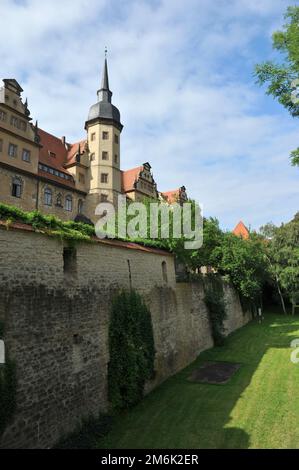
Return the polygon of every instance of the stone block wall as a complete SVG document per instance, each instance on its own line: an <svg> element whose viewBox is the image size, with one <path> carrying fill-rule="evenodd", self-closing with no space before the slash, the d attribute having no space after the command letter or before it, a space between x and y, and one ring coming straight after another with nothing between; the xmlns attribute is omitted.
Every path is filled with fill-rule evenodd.
<svg viewBox="0 0 299 470"><path fill-rule="evenodd" d="M0 227L0 320L5 322L5 345L7 353L17 364L17 409L12 423L7 428L0 441L0 448L49 448L64 434L72 431L82 418L108 410L107 389L107 365L109 361L108 335L109 319L112 298L121 289L134 288L142 295L151 312L153 324L156 353L156 380L146 385L149 391L194 360L200 352L213 346L202 283L176 283L174 259L169 253L111 241L77 244L76 257L71 273L64 265L64 242L33 232L27 227L7 230ZM228 314L226 329L228 333L248 322L248 317L243 315L238 296L231 287L225 286L225 293L227 300Z"/></svg>

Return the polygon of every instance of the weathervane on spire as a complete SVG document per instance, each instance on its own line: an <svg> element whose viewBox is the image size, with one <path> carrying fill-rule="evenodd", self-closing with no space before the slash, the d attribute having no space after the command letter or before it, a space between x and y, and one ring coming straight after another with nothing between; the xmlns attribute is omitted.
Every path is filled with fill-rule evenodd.
<svg viewBox="0 0 299 470"><path fill-rule="evenodd" d="M105 60L107 57L107 52L108 54L107 45L105 48Z"/></svg>

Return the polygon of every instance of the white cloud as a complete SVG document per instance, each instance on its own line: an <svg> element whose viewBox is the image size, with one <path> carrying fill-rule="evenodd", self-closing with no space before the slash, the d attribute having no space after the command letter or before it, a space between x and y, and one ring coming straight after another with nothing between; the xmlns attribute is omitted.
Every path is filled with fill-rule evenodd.
<svg viewBox="0 0 299 470"><path fill-rule="evenodd" d="M0 0L0 15L1 19L0 42L5 45L0 52L1 71L4 77L12 76L20 81L28 97L33 117L38 119L42 127L58 135L66 135L69 140L81 138L84 133L84 123L90 105L95 101L105 45L109 50L110 84L113 91L114 102L120 109L125 126L122 141L122 167L127 168L150 160L160 189L170 189L185 183L190 195L204 203L207 215L216 215L225 226L232 226L240 218L256 227L271 219L277 222L290 218L297 209L296 205L298 170L289 167L288 153L298 145L297 125L255 86L251 73L254 63L264 58L259 54L260 43L269 48L270 31L278 24L287 5L287 1L253 0L219 0L212 2L207 0L163 1L54 0L14 2L10 0Z"/></svg>

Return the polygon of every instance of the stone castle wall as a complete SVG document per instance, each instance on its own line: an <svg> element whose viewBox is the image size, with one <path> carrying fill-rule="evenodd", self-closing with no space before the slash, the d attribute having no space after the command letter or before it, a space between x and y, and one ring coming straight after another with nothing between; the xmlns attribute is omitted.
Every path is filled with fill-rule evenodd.
<svg viewBox="0 0 299 470"><path fill-rule="evenodd" d="M108 337L109 315L112 297L121 289L134 288L142 295L152 314L156 353L156 376L154 381L146 386L149 391L167 378L193 361L201 351L213 346L202 283L176 283L173 255L164 252L111 241L76 245L76 265L66 266L64 260L64 242L41 234L34 233L28 228L6 230L0 227L0 320L5 322L5 344L7 353L17 364L17 409L13 421L6 430L0 442L2 448L48 448L64 434L71 431L83 417L107 410L107 365L109 360ZM226 321L227 334L245 324L249 318L243 314L238 296L231 287L225 285L228 317Z"/></svg>

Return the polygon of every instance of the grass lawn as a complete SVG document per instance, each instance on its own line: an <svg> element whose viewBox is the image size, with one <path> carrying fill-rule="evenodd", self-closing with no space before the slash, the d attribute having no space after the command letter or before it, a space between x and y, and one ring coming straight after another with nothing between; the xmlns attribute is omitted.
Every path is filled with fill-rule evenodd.
<svg viewBox="0 0 299 470"><path fill-rule="evenodd" d="M268 314L261 325L254 321L229 337L224 347L212 349L201 354L193 364L165 382L133 409L128 412L116 417L111 432L98 443L101 448L299 448L299 364L295 365L290 360L290 342L295 338L299 338L299 317ZM206 360L229 361L242 363L242 367L226 385L212 385L192 383L187 380L191 371Z"/></svg>

